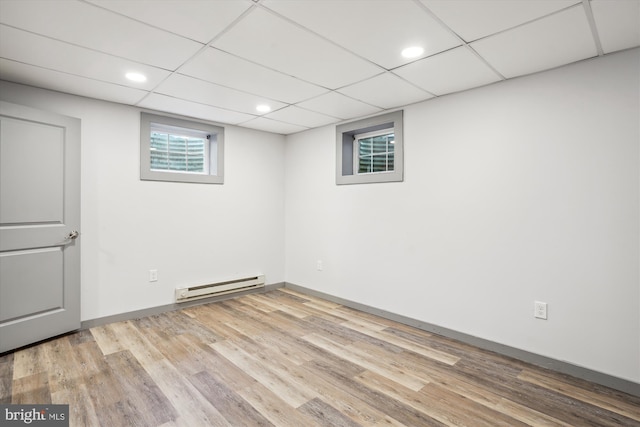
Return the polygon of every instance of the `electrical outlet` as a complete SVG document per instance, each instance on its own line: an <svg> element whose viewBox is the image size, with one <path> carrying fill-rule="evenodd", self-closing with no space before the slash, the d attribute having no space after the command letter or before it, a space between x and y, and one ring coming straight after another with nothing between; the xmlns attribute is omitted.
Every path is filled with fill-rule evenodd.
<svg viewBox="0 0 640 427"><path fill-rule="evenodd" d="M317 269L318 271L322 271L323 269L323 264L322 260L318 260L317 263Z"/></svg>
<svg viewBox="0 0 640 427"><path fill-rule="evenodd" d="M547 320L547 303L538 301L534 301L534 317Z"/></svg>
<svg viewBox="0 0 640 427"><path fill-rule="evenodd" d="M153 270L149 270L149 282L156 282L158 279L158 271L155 269L151 269Z"/></svg>

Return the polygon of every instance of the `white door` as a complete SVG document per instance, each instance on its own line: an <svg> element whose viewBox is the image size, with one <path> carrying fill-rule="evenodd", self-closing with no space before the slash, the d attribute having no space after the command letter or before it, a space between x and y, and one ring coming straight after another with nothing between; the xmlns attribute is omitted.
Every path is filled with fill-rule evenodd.
<svg viewBox="0 0 640 427"><path fill-rule="evenodd" d="M0 101L0 353L80 328L80 243L78 238L80 230L80 120L15 104Z"/></svg>

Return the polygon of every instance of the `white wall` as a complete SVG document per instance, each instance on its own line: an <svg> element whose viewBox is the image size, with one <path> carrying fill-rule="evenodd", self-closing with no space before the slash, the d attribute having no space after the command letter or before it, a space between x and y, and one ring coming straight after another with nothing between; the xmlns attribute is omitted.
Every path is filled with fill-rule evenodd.
<svg viewBox="0 0 640 427"><path fill-rule="evenodd" d="M639 238L640 50L637 49L405 107L405 181L400 183L335 186L335 126L329 126L288 137L286 145L286 281L333 295L640 383L640 265ZM549 303L548 321L533 318L534 299ZM316 260L323 260L324 271L316 271Z"/></svg>
<svg viewBox="0 0 640 427"><path fill-rule="evenodd" d="M175 287L264 273L268 283L282 282L284 278L284 136L225 125L225 184L221 185L152 182L139 180L139 109L2 82L0 89L4 100L80 118L82 122L82 248L82 321L173 303ZM148 283L148 269L157 269L159 281L155 283Z"/></svg>
<svg viewBox="0 0 640 427"><path fill-rule="evenodd" d="M220 186L139 181L139 109L1 82L2 99L82 119L82 317L83 321L171 303L175 286L265 272L269 284L285 281L640 383L640 112L639 49L413 105L405 108L405 181L401 183L335 186L335 126L330 126L287 137L226 125L225 185ZM532 315L534 299L549 302L549 321L535 320ZM159 282L148 283L148 269L159 270ZM316 271L316 260L323 260L324 271Z"/></svg>

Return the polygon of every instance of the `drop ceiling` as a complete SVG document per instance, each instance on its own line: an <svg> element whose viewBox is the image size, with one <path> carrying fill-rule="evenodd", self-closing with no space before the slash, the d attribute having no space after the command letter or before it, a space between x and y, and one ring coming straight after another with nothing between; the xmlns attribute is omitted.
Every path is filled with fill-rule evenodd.
<svg viewBox="0 0 640 427"><path fill-rule="evenodd" d="M640 0L212 0L0 0L0 79L72 94L282 134L288 134L381 112L417 102L631 48L640 46ZM409 60L400 53L409 46L421 46L425 52ZM130 82L124 75L130 71L146 75L145 82ZM266 104L272 109L268 112L258 112L255 107Z"/></svg>

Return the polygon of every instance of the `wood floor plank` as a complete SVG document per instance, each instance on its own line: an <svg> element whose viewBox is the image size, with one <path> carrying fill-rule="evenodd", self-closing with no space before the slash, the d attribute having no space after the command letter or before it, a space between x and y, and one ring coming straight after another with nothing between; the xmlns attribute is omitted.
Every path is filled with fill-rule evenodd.
<svg viewBox="0 0 640 427"><path fill-rule="evenodd" d="M197 320L223 339L233 338L238 336L237 331L227 325L227 322L231 322L235 320L227 311L218 304L209 304L205 306L198 306L188 309Z"/></svg>
<svg viewBox="0 0 640 427"><path fill-rule="evenodd" d="M114 405L121 399L119 385L112 373L98 344L96 341L89 341L73 347L75 359L78 364L75 369L75 373L79 378L78 382L82 384L86 385L92 404L93 408L97 409Z"/></svg>
<svg viewBox="0 0 640 427"><path fill-rule="evenodd" d="M432 383L436 384L460 395L472 401L487 407L506 414L511 417L526 424L534 426L569 427L570 425L561 421L525 406L516 403L496 394L489 388L482 387L472 382L467 382L448 374L445 366L444 368L440 365L439 369L434 369L433 365L428 371Z"/></svg>
<svg viewBox="0 0 640 427"><path fill-rule="evenodd" d="M448 338L285 288L102 326L66 335L0 356L0 403L69 403L71 425L88 426L198 427L203 426L372 426L404 427L425 426L473 426L640 427L640 396L633 396L579 379L563 375Z"/></svg>
<svg viewBox="0 0 640 427"><path fill-rule="evenodd" d="M120 325L128 331L128 336L122 340L137 357L141 365L174 408L178 407L182 409L180 423L187 423L191 425L206 425L231 426L217 409L208 403L187 379L188 376L207 368L210 361L208 354L204 349L204 344L200 347L189 340L196 337L186 333L173 335L164 340L156 333L161 324L152 319L145 329L144 337L140 329L134 328L136 321L128 325ZM158 351L149 351L152 346ZM179 332L174 328L173 333Z"/></svg>
<svg viewBox="0 0 640 427"><path fill-rule="evenodd" d="M180 416L170 422L178 425L199 426L210 426L231 427L235 426L221 414L219 410L208 401L189 380L189 379L167 360L163 359L148 365L145 369Z"/></svg>
<svg viewBox="0 0 640 427"><path fill-rule="evenodd" d="M248 298L244 298L243 300L242 298L242 303L251 307L258 311L263 313L268 314L272 313L278 310L272 306L261 303L253 299Z"/></svg>
<svg viewBox="0 0 640 427"><path fill-rule="evenodd" d="M106 363L110 366L112 374L118 382L121 398L115 407L120 407L130 420L131 425L158 425L173 420L177 417L175 410L167 398L129 350L125 350L117 353L113 353L106 356ZM99 418L105 412L97 409Z"/></svg>
<svg viewBox="0 0 640 427"><path fill-rule="evenodd" d="M351 376L346 377L341 374L329 376L324 374L328 364L318 364L315 360L300 367L301 370L306 371L305 377L310 378L310 384L322 398L325 401L333 407L358 424L364 426L376 426L403 427L405 425L387 415L386 413L370 405L367 400L362 400L362 396L357 396L351 393L351 389L348 385L353 381ZM347 384L340 381L347 378ZM332 370L331 373L335 374L337 370ZM329 366L335 366L333 363Z"/></svg>
<svg viewBox="0 0 640 427"><path fill-rule="evenodd" d="M12 397L11 404L46 404L51 403L51 395L49 387L49 378L48 373L44 371L21 377L13 380L12 389Z"/></svg>
<svg viewBox="0 0 640 427"><path fill-rule="evenodd" d="M43 356L47 359L48 372L49 376L49 387L52 394L62 390L67 390L76 388L79 384L76 383L77 373L77 365L71 345L66 336L43 343L41 347Z"/></svg>
<svg viewBox="0 0 640 427"><path fill-rule="evenodd" d="M450 338L424 332L408 326L402 328L392 327L385 329L385 333L394 335L416 343L460 358L461 359L477 361L482 363L489 362L493 363L498 362L508 366L510 371L515 371L519 372L523 367L530 365L512 358L505 357L493 352L476 347Z"/></svg>
<svg viewBox="0 0 640 427"><path fill-rule="evenodd" d="M131 352L134 357L141 363L144 364L148 362L150 363L164 358L164 356L135 326L134 322L130 321L125 321L112 324L111 326L114 333L119 336L120 342L124 345L126 349L125 351Z"/></svg>
<svg viewBox="0 0 640 427"><path fill-rule="evenodd" d="M190 381L209 402L220 411L221 415L233 426L241 425L262 426L272 426L273 424L238 394L222 382L218 381L207 371L203 371L190 377Z"/></svg>
<svg viewBox="0 0 640 427"><path fill-rule="evenodd" d="M350 322L340 324L372 337L395 345L401 348L417 353L421 355L453 366L460 358L456 356L437 350L418 344L392 334L387 333L383 330L373 330L358 323Z"/></svg>
<svg viewBox="0 0 640 427"><path fill-rule="evenodd" d="M69 419L70 425L85 426L100 425L91 396L87 387L87 383L82 380L82 376L78 374L80 363L77 357L76 349L83 343L95 343L91 334L76 334L80 336L70 339L74 335L69 335L46 342L42 346L49 367L48 372L49 387L52 404L69 404ZM90 384L91 388L96 384Z"/></svg>
<svg viewBox="0 0 640 427"><path fill-rule="evenodd" d="M339 305L332 310L333 314L346 320L361 320L370 322L377 324L385 325L388 327L394 327L402 329L406 328L412 331L416 331L415 328L402 324L395 321L368 313L349 307ZM429 332L419 331L429 336Z"/></svg>
<svg viewBox="0 0 640 427"><path fill-rule="evenodd" d="M367 336L358 332L335 323L316 316L310 316L303 320L313 332L309 335L314 334L323 336L341 345L345 346L353 343Z"/></svg>
<svg viewBox="0 0 640 427"><path fill-rule="evenodd" d="M157 330L161 330L169 334L177 335L188 334L196 337L203 342L210 343L223 339L223 338L197 320L187 315L182 310L165 313L161 316L154 316L151 318L153 327ZM177 327L174 334L169 328L172 324Z"/></svg>
<svg viewBox="0 0 640 427"><path fill-rule="evenodd" d="M72 389L67 388L61 389L51 394L53 404L65 404L69 405L69 426L96 426L100 425L100 421L97 415L88 389L85 384L78 384Z"/></svg>
<svg viewBox="0 0 640 427"><path fill-rule="evenodd" d="M407 374L401 370L391 367L362 351L357 350L351 347L345 347L322 336L315 334L310 334L302 338L314 344L339 357L361 366L366 369L377 373L389 379L405 386L415 391L419 390L428 382Z"/></svg>
<svg viewBox="0 0 640 427"><path fill-rule="evenodd" d="M298 411L282 399L278 394L258 382L255 386L245 388L238 390L238 394L254 408L258 411L274 425L280 427L300 426L311 427L327 427L323 424L319 424L312 418L306 416Z"/></svg>
<svg viewBox="0 0 640 427"><path fill-rule="evenodd" d="M392 382L374 373L368 371L356 377L357 381L370 388L386 395L405 404L426 415L447 425L453 425L460 426L464 425L479 426L510 426L510 423L501 423L498 419L494 424L488 423L484 420L469 416L466 410L460 415L451 412L441 400L444 396L439 399L435 399ZM468 408L467 404L464 408Z"/></svg>
<svg viewBox="0 0 640 427"><path fill-rule="evenodd" d="M157 361L165 359L181 370L186 375L191 375L206 369L206 363L202 349L193 345L187 340L185 340L183 335L175 335L164 338L154 329L148 328L143 330L145 339L158 350L162 357L151 358L148 364L145 358L142 359L143 366L152 365Z"/></svg>
<svg viewBox="0 0 640 427"><path fill-rule="evenodd" d="M118 352L125 350L126 346L122 343L120 343L119 338L112 328L112 324L91 328L91 333L99 346L103 354L106 355Z"/></svg>
<svg viewBox="0 0 640 427"><path fill-rule="evenodd" d="M322 305L326 307L331 308L342 307L342 305L310 295L304 294L289 288L280 288L277 292L285 293L297 297L302 304L306 304L308 302L312 302L318 305Z"/></svg>
<svg viewBox="0 0 640 427"><path fill-rule="evenodd" d="M294 364L289 364L286 358L271 349L253 346L248 348L249 343L241 343L240 345L246 351L256 355L265 366L280 376L295 387L303 390L309 395L317 395L334 407L339 409L348 417L363 425L382 425L395 426L400 424L389 419L383 414L369 407L363 402L356 399L342 391L330 386L314 373ZM333 360L332 366L334 370L340 370L351 375L355 372L360 372L360 368L353 369L353 365L348 362L334 358L329 357L322 360Z"/></svg>
<svg viewBox="0 0 640 427"><path fill-rule="evenodd" d="M463 396L448 390L440 385L432 383L424 387L418 394L424 398L422 408L428 408L431 412L431 416L448 424L473 427L526 427L527 425L507 415L486 407L470 400ZM460 411L456 408L465 408L465 411Z"/></svg>
<svg viewBox="0 0 640 427"><path fill-rule="evenodd" d="M304 319L305 317L309 316L309 313L300 308L296 308L273 299L268 298L261 294L254 295L248 295L247 298L256 302L272 308L272 309L284 312L293 316L300 319Z"/></svg>
<svg viewBox="0 0 640 427"><path fill-rule="evenodd" d="M280 396L286 402L294 408L295 408L316 397L318 395L305 393L303 390L294 387L277 374L268 370L262 363L242 350L236 345L228 341L213 343L210 346L225 357L234 364L249 374L257 381Z"/></svg>
<svg viewBox="0 0 640 427"><path fill-rule="evenodd" d="M324 319L331 322L338 323L346 320L346 319L335 314L321 304L317 304L313 301L308 301L301 304L297 300L297 298L285 293L279 292L274 292L262 295L266 298L277 303L280 308L280 311L286 311L282 307L287 307L289 309L299 310L308 315L306 316L313 316Z"/></svg>
<svg viewBox="0 0 640 427"><path fill-rule="evenodd" d="M40 345L36 345L19 350L14 353L13 379L17 379L48 371L43 347Z"/></svg>
<svg viewBox="0 0 640 427"><path fill-rule="evenodd" d="M578 401L557 391L548 389L508 376L502 375L498 372L489 371L484 367L469 363L465 360L461 360L452 370L449 374L484 386L491 389L496 393L510 400L573 425L584 426L640 426L640 424L619 414L609 412L585 403L579 404Z"/></svg>
<svg viewBox="0 0 640 427"><path fill-rule="evenodd" d="M323 304L322 300L316 299L303 298L280 290L276 290L278 291L262 294L267 298L277 301L288 306L296 308L317 316L327 315L327 319L337 321L340 317L327 312L327 304L332 304L327 301Z"/></svg>
<svg viewBox="0 0 640 427"><path fill-rule="evenodd" d="M358 356L363 359L368 358L373 361L394 371L400 373L404 377L412 379L420 384L425 385L432 382L431 372L424 368L425 357L404 352L390 354L380 350L380 348L367 342L357 342L347 347L347 348Z"/></svg>
<svg viewBox="0 0 640 427"><path fill-rule="evenodd" d="M9 353L3 356L0 356L0 404L10 404L11 402L12 389L13 375L14 357L14 353Z"/></svg>
<svg viewBox="0 0 640 427"><path fill-rule="evenodd" d="M442 422L430 417L419 411L389 396L374 389L368 387L357 381L352 377L346 377L338 371L333 369L332 365L321 359L317 359L304 365L304 367L321 376L324 380L333 384L336 388L345 392L354 397L359 401L366 402L366 406L373 408L378 408L387 416L382 422L392 425L399 423L406 426L420 426L437 427L446 426ZM354 405L357 411L362 410L362 406Z"/></svg>
<svg viewBox="0 0 640 427"><path fill-rule="evenodd" d="M507 414L513 418L531 426L542 427L573 427L571 424L563 422L540 412L534 410L523 405L518 404L502 397L497 404L491 407L498 411Z"/></svg>
<svg viewBox="0 0 640 427"><path fill-rule="evenodd" d="M72 346L78 345L86 342L95 341L95 339L90 330L81 330L71 334L67 335L67 338Z"/></svg>
<svg viewBox="0 0 640 427"><path fill-rule="evenodd" d="M387 322L383 322L379 321L379 318L372 319L366 318L359 313L347 310L344 310L340 307L329 310L329 312L335 314L337 317L346 319L345 323L348 323L360 326L362 328L373 331L380 331L388 327Z"/></svg>
<svg viewBox="0 0 640 427"><path fill-rule="evenodd" d="M558 379L553 378L530 370L524 370L518 377L519 379L550 389L558 391L566 395L607 410L621 414L636 421L640 421L640 399L635 402L625 402L620 399L618 395L611 390L607 390L606 395L601 389L598 393L571 385Z"/></svg>
<svg viewBox="0 0 640 427"><path fill-rule="evenodd" d="M248 337L258 336L272 332L273 328L270 324L261 322L252 321L253 317L243 311L241 304L221 304L220 307L228 314L228 320L225 321L225 324L245 336Z"/></svg>
<svg viewBox="0 0 640 427"><path fill-rule="evenodd" d="M306 322L302 321L287 313L278 311L269 315L269 322L278 330L278 334L295 337L299 337L315 331L314 327Z"/></svg>
<svg viewBox="0 0 640 427"><path fill-rule="evenodd" d="M296 410L307 415L311 418L315 419L318 424L333 426L350 427L360 427L360 424L358 424L319 398L315 398L307 402Z"/></svg>
<svg viewBox="0 0 640 427"><path fill-rule="evenodd" d="M207 370L219 380L227 384L233 384L235 389L242 389L256 385L257 381L246 372L234 364L225 357L216 351L208 345L203 345L202 349L206 362Z"/></svg>

